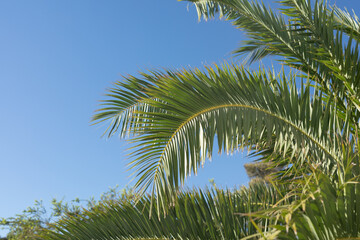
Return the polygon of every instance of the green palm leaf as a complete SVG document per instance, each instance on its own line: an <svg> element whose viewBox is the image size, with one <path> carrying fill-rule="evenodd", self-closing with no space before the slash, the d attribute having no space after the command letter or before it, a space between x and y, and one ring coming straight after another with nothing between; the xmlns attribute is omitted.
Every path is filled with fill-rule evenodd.
<svg viewBox="0 0 360 240"><path fill-rule="evenodd" d="M195 3L199 16L206 19L214 17L217 13L233 23L236 27L245 31L249 37L235 53L250 53L249 59L253 61L258 60L270 54L283 57L279 60L288 66L300 70L309 78L318 83L324 93L336 99L339 110L345 112L352 104L355 108L352 112L358 120L360 106L359 93L360 72L358 67L360 59L357 31L359 26L357 17L351 17L345 12L335 7L331 12L323 1L316 1L313 5L310 0L286 0L279 2L284 6L281 10L282 14L277 14L271 8L257 1L237 0L188 0Z"/></svg>
<svg viewBox="0 0 360 240"><path fill-rule="evenodd" d="M310 95L310 85L297 90L294 75L288 79L284 76L274 76L263 71L255 72L249 72L239 66L230 66L226 65L222 67L208 68L204 72L197 70L170 71L151 75L144 74L144 78L141 82L151 81L147 88L143 88L142 102L135 111L124 111L121 105L114 101L107 102L108 106L100 110L100 114L96 115L96 119L101 120L105 116L112 114L119 120L112 122L111 130L118 128L118 122L124 121L123 130L137 134L132 139L136 144L132 154L133 159L129 166L136 171L138 178L137 186L144 191L152 185L153 193L158 195L158 204L166 208L171 202L171 198L175 193L176 189L184 183L185 178L191 174L196 174L199 167L205 162L206 158L211 158L216 138L218 145L218 149L228 153L246 147L250 148L264 146L263 141L269 142L275 152L290 153L291 159L296 159L296 163L301 165L305 162L316 162L329 169L340 159L340 154L330 140L335 143L335 138L339 136L341 124L334 113L332 106L323 104L320 94ZM110 91L119 93L114 98L125 99L127 92L134 92L131 85L124 85L127 89L114 89ZM132 119L130 123L125 126L126 119ZM118 107L118 113L114 114L113 110Z"/></svg>
<svg viewBox="0 0 360 240"><path fill-rule="evenodd" d="M344 31L350 36L356 37L359 42L360 38L360 22L358 16L357 16L354 11L351 15L347 10L343 10L335 6L334 7L334 11L336 15L336 16L335 20L337 24L336 25L337 29Z"/></svg>
<svg viewBox="0 0 360 240"><path fill-rule="evenodd" d="M142 197L136 204L127 198L116 201L102 203L90 211L84 211L82 215L69 216L54 224L56 230L43 233L43 239L54 240L74 239L81 240L96 239L100 240L117 239L239 239L256 233L256 229L251 222L249 217L241 214L243 213L254 212L268 208L281 199L281 195L272 187L261 184L255 184L248 188L244 187L235 191L215 189L205 190L195 190L180 192L176 198L176 205L170 208L167 213L163 212L159 217L154 216L149 218L150 211L157 211L156 206L150 204L151 200L149 196ZM273 221L258 219L253 219L265 233Z"/></svg>

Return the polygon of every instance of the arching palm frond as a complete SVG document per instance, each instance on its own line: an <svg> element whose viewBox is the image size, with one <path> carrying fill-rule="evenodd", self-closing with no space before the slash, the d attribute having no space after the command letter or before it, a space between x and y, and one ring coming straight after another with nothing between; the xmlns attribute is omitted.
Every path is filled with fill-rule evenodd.
<svg viewBox="0 0 360 240"><path fill-rule="evenodd" d="M256 234L257 230L251 222L257 223L259 228L265 233L270 225L275 224L273 220L252 219L242 214L262 210L271 207L282 198L277 189L261 184L256 184L248 188L244 187L235 191L215 189L207 190L195 190L180 192L176 198L176 205L170 208L166 214L163 211L160 217L154 216L149 219L150 207L150 197L145 196L135 204L128 199L102 203L92 210L86 211L81 215L65 217L54 225L56 230L43 233L44 238L50 240L78 239L76 240L100 239L205 239L239 239L251 235ZM153 211L157 211L152 204Z"/></svg>
<svg viewBox="0 0 360 240"><path fill-rule="evenodd" d="M145 107L126 113L126 118L132 120L126 131L133 132L137 134L132 140L136 143L132 156L131 168L135 170L138 177L137 186L144 190L151 186L159 204L166 208L171 202L171 196L175 195L177 189L191 173L196 174L198 169L204 162L206 158L211 158L216 138L219 151L231 152L240 148L265 146L264 141L271 145L275 152L286 153L290 150L289 156L301 165L308 161L319 163L325 168L330 169L338 161L341 156L334 144L336 138L342 130L342 124L337 118L332 106L324 104L319 94L311 95L310 90L310 85L297 89L294 76L288 78L267 73L262 70L255 72L250 72L239 66L230 66L226 65L222 67L208 68L204 71L197 70L169 71L152 75L144 74L144 78L141 82L151 82L140 94L146 95L142 103ZM123 108L115 101L109 101L108 106L99 110L100 114L95 117L101 121L103 116L109 117L108 111L118 119L123 112ZM115 94L114 99L124 99L128 93L136 91L131 89L133 85L120 85L129 89L112 89ZM112 122L111 129L116 129L118 122ZM113 109L118 108L119 114L114 114Z"/></svg>
<svg viewBox="0 0 360 240"><path fill-rule="evenodd" d="M355 107L352 114L359 120L360 98L360 88L359 84L360 74L358 66L360 62L359 41L357 36L358 26L358 21L356 17L352 18L346 13L335 7L331 12L324 1L316 1L313 5L310 0L285 0L280 2L283 6L279 15L269 7L256 1L238 0L190 0L197 8L199 16L206 19L214 17L217 13L229 20L237 27L245 31L250 39L245 41L235 53L251 53L249 59L254 61L270 54L283 57L280 61L291 67L301 70L307 77L317 82L324 94L332 96L336 100L338 109L343 112L351 106Z"/></svg>

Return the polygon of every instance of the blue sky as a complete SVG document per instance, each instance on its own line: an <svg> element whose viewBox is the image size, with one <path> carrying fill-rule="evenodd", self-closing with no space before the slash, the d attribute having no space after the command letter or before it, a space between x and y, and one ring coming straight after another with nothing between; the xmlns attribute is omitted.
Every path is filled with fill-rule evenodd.
<svg viewBox="0 0 360 240"><path fill-rule="evenodd" d="M129 174L126 170L126 142L116 137L108 140L100 137L105 128L100 126L90 126L90 119L105 91L115 81L121 79L121 75L136 74L140 70L168 67L172 68L191 67L199 67L203 64L220 63L224 60L235 61L230 54L244 37L240 31L235 29L227 22L218 20L198 23L195 8L186 3L173 0L149 0L129 1L109 0L105 1L93 0L62 1L32 0L1 0L0 5L0 108L1 112L0 125L0 167L1 171L0 192L0 217L8 217L20 212L39 198L48 203L54 197L69 200L78 197L85 199L93 196L97 197L111 187L118 185L122 187L129 183ZM217 184L230 187L247 183L248 179L242 166L248 160L242 153L231 156L214 156L213 162L206 164L196 177L191 178L187 185L204 186L210 178L214 178ZM338 5L356 9L360 4L358 0L342 0Z"/></svg>

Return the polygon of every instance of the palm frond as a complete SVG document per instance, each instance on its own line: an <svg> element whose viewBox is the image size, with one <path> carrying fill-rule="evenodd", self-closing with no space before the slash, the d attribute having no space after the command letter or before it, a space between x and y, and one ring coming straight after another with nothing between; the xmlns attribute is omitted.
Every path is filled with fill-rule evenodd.
<svg viewBox="0 0 360 240"><path fill-rule="evenodd" d="M142 75L143 79L140 79L132 76L124 77L123 81L116 82L112 88L108 89L108 93L104 95L110 99L102 100L101 106L106 106L98 109L92 118L93 124L99 124L110 119L111 123L104 133L109 137L116 133L119 133L121 137L124 137L137 134L141 130L142 126L138 120L141 116L140 112L149 111L157 111L150 106L146 102L150 97L147 92L148 88L155 84L152 81L162 77L157 72L153 72L151 73L158 78L151 77L145 74Z"/></svg>
<svg viewBox="0 0 360 240"><path fill-rule="evenodd" d="M337 102L337 107L342 111L349 107L349 103L356 107L354 113L358 119L358 112L360 108L359 92L360 72L357 66L360 60L358 41L353 34L349 36L349 40L342 35L350 31L339 27L339 19L343 20L344 24L351 24L355 32L357 28L357 18L351 18L352 22L346 18L346 14L338 10L331 11L323 1L316 1L312 5L310 0L285 0L280 2L284 7L279 15L269 7L257 1L237 0L189 0L196 5L199 16L206 19L214 17L218 13L225 16L229 20L238 28L245 30L249 37L235 53L250 53L249 60L254 61L268 55L276 55L284 58L279 60L289 66L302 71L309 78L317 82L325 94L332 95Z"/></svg>
<svg viewBox="0 0 360 240"><path fill-rule="evenodd" d="M335 6L334 5L333 9L336 15L335 14L335 19L336 23L335 27L340 30L345 31L348 35L353 37L360 41L360 23L359 18L354 11L351 15L346 9L344 10L343 10Z"/></svg>
<svg viewBox="0 0 360 240"><path fill-rule="evenodd" d="M239 66L225 66L208 67L204 72L197 70L169 71L152 75L145 75L144 81L149 81L154 84L145 89L149 97L143 102L147 106L146 110L133 112L136 117L129 116L134 122L132 130L137 135L132 139L135 145L130 166L137 173L138 181L136 186L144 192L148 187L152 186L153 193L158 195L158 204L166 208L171 202L171 196L175 195L177 188L183 184L186 177L197 173L198 169L213 153L215 137L218 143L218 149L228 153L246 147L252 148L260 147L264 141L273 143L273 151L287 153L291 149L290 156L300 165L309 161L320 162L324 167L331 168L339 159L339 154L329 140L339 135L342 126L334 113L332 106L323 104L320 94L310 95L310 85L301 89L297 89L294 75L287 79L284 75L279 77L261 70L257 72L250 72ZM122 91L118 90L119 98L124 98L128 91L134 91L130 89ZM107 116L108 107L100 110Z"/></svg>
<svg viewBox="0 0 360 240"><path fill-rule="evenodd" d="M152 211L157 211L156 206L152 205L150 197L146 196L135 204L127 199L102 203L92 210L85 211L80 215L66 217L54 225L56 230L43 232L43 238L49 240L78 239L76 240L101 239L220 239L239 239L256 233L256 229L251 222L249 216L242 215L242 213L256 212L270 207L282 197L275 188L262 184L257 184L249 187L243 187L235 191L215 189L200 190L194 189L190 191L179 192L176 198L176 204L165 214L163 211L160 217L154 216L149 219L150 207L153 207ZM253 219L265 233L273 221Z"/></svg>
<svg viewBox="0 0 360 240"><path fill-rule="evenodd" d="M360 71L356 66L360 63L359 44L360 43L356 37L356 27L357 19L353 17L351 27L355 27L354 34L348 34L347 38L344 35L349 32L348 28L339 26L339 20L342 19L344 24L350 24L348 19L344 19L346 14L337 7L333 7L333 10L329 10L326 2L320 0L316 0L313 5L310 0L285 0L280 2L284 5L283 13L290 17L291 25L296 34L304 36L305 42L314 47L308 49L315 60L319 70L318 71L324 78L329 86L324 91L338 99L337 102L343 102L341 112L347 108L355 106L354 114L359 115L355 111L360 109L359 101L359 97L354 97L359 90Z"/></svg>

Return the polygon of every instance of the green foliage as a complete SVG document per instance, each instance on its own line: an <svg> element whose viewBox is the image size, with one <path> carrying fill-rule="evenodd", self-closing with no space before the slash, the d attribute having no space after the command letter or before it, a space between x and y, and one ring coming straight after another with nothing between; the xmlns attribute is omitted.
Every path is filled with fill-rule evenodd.
<svg viewBox="0 0 360 240"><path fill-rule="evenodd" d="M332 11L324 1L296 0L282 0L281 14L278 14L269 7L256 1L240 0L189 0L196 5L200 18L212 18L217 13L229 20L238 28L243 29L250 39L245 41L236 52L240 54L249 53L253 61L258 60L270 54L278 56L281 63L301 71L305 77L315 81L323 93L335 99L328 99L335 102L342 116L353 117L355 122L359 117L359 84L360 72L358 67L359 63L359 21L356 15L351 16L348 12L341 10L334 6Z"/></svg>
<svg viewBox="0 0 360 240"><path fill-rule="evenodd" d="M323 102L320 93L311 94L311 85L307 84L300 89L296 87L295 76L275 75L264 70L250 72L239 66L224 65L223 67L215 66L214 69L209 67L203 72L199 70L192 70L143 73L143 79L131 77L110 90L113 100L104 102L106 106L93 118L99 122L110 117L114 119L109 130L109 135L118 130L123 134L135 133L133 140L136 144L130 168L136 170L139 181L135 184L143 192L151 185L153 194L158 195L157 204L165 208L187 176L192 173L196 174L199 167L205 162L206 158L211 158L216 137L220 151L231 152L243 147L262 149L272 148L274 152L288 154L294 161L294 166L304 166L304 162L315 162L321 164L318 160L325 158L329 159L324 167L330 171L341 155L336 146L336 138L340 136L343 123L334 112L334 107ZM130 101L135 104L130 112L128 104ZM141 90L147 94L135 94Z"/></svg>
<svg viewBox="0 0 360 240"><path fill-rule="evenodd" d="M295 200L288 204L265 210L262 213L268 216L264 218L278 218L278 223L270 227L271 229L265 235L264 239L317 239L321 240L334 239L358 239L360 236L360 211L359 207L360 195L360 188L359 179L360 175L359 154L359 142L354 143L343 143L344 155L344 161L340 164L332 175L326 175L321 170L314 168L312 174L304 176L302 179L295 181L297 187L291 190L287 195ZM350 149L349 146L353 146L356 149Z"/></svg>
<svg viewBox="0 0 360 240"><path fill-rule="evenodd" d="M250 221L256 222L258 227L265 231L274 220L250 218L242 214L262 210L278 202L283 196L275 188L262 184L256 184L248 188L244 187L239 190L230 191L213 188L204 190L196 189L179 192L173 205L166 213L162 211L160 215L149 218L149 213L156 210L156 206L151 204L150 196L145 196L135 203L132 199L125 198L114 201L103 202L95 208L82 214L63 219L55 224L56 231L50 231L45 239L53 240L74 239L82 240L93 239L146 239L150 238L165 239L239 239L256 233L256 229Z"/></svg>
<svg viewBox="0 0 360 240"><path fill-rule="evenodd" d="M101 195L99 200L95 200L95 198L91 198L88 200L81 200L77 198L69 202L65 202L64 200L59 200L53 199L51 202L51 206L50 210L45 207L42 201L35 201L34 206L26 208L22 213L12 217L0 219L0 228L8 230L7 239L12 240L30 240L39 239L38 234L46 230L53 230L51 223L58 221L61 217L68 216L73 216L82 213L84 207L90 210L94 208L102 202L114 200L115 199L128 198L132 193L132 189L124 190L119 190L117 185L115 188L110 188L108 191Z"/></svg>
<svg viewBox="0 0 360 240"><path fill-rule="evenodd" d="M55 199L53 199L51 213L47 215L47 211L48 212L44 206L42 201L35 201L34 206L28 208L21 213L23 214L18 214L14 217L7 218L2 220L0 224L3 229L8 229L7 239L38 239L36 235L44 228L47 228L49 223L54 220L65 212L69 211L70 209L69 205ZM75 211L79 208L76 206L72 206L70 210Z"/></svg>

